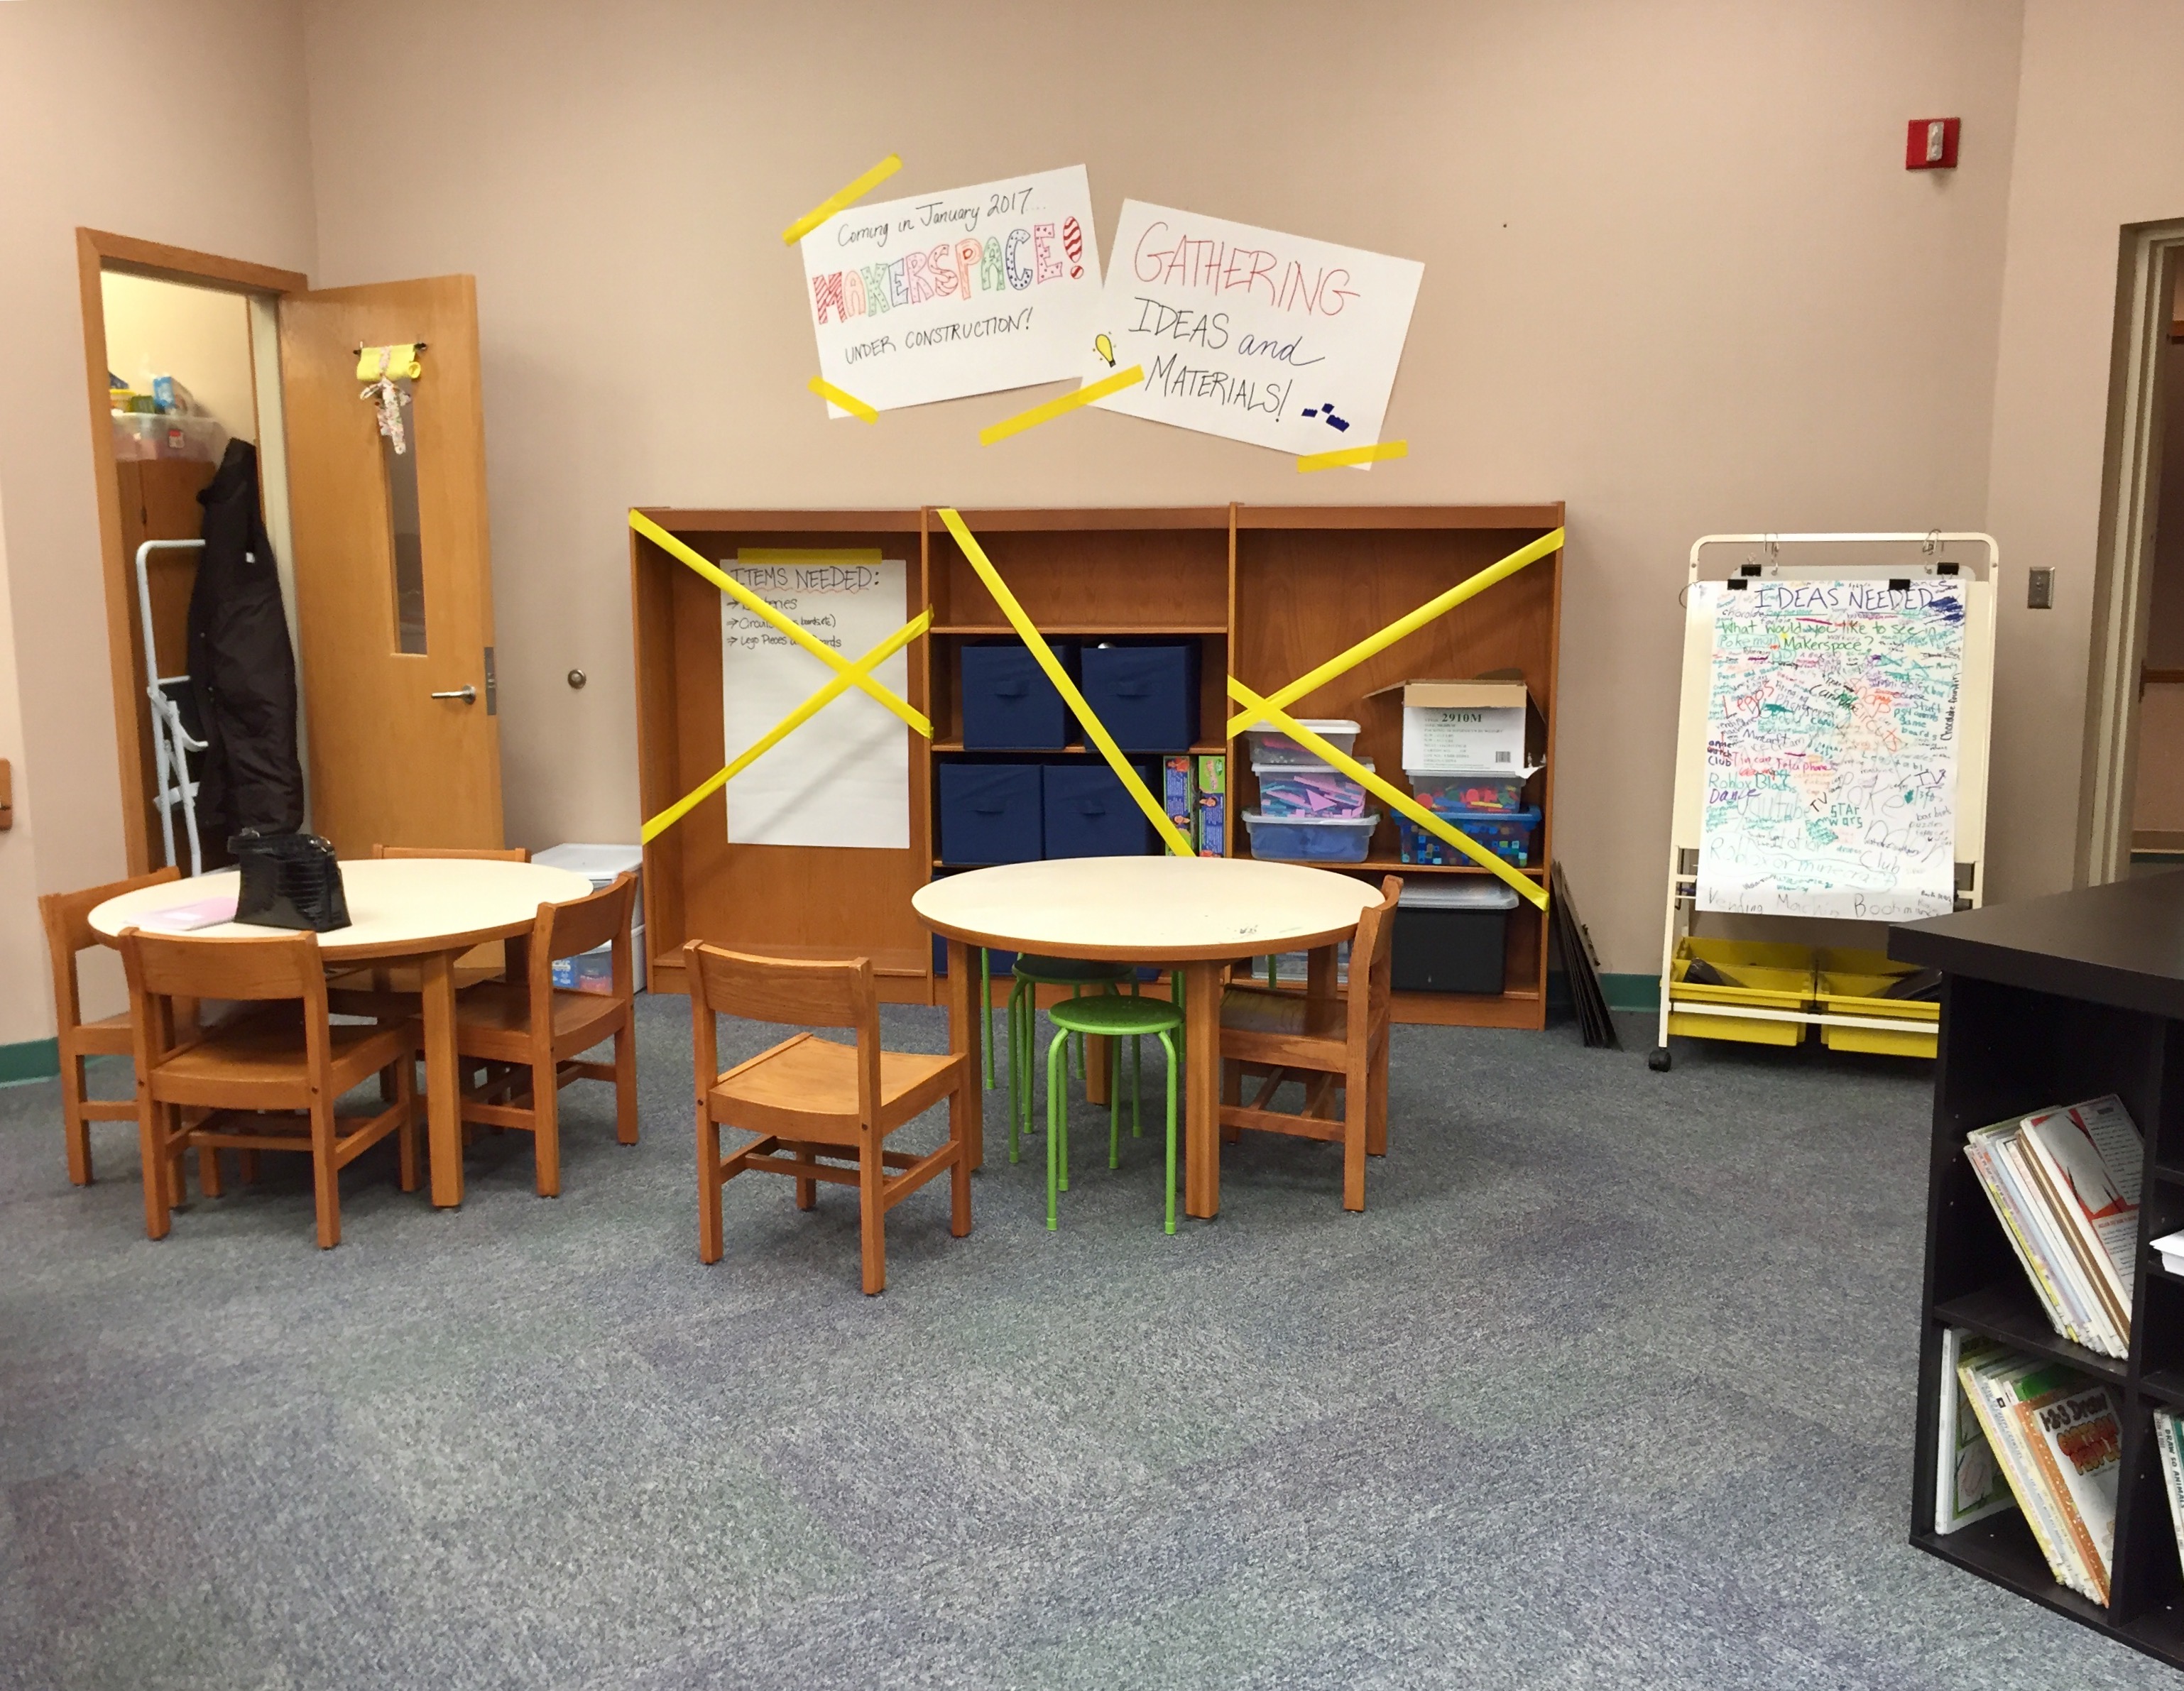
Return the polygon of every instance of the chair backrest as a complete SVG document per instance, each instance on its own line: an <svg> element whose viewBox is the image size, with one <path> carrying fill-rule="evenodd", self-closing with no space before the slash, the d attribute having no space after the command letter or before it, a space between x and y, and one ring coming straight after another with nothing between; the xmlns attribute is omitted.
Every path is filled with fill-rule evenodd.
<svg viewBox="0 0 2184 1691"><path fill-rule="evenodd" d="M628 962L630 928L638 879L633 871L625 871L610 885L576 901L540 905L532 937L532 965L581 954L611 942L616 945L616 992L628 989L621 973Z"/></svg>
<svg viewBox="0 0 2184 1691"><path fill-rule="evenodd" d="M308 1060L315 1076L325 1076L329 1058L327 987L316 933L308 931L265 938L197 938L153 934L133 927L123 931L118 942L129 982L140 1081L161 1060L188 1039L178 1038L172 1004L176 998L254 1001L298 1000L303 1005Z"/></svg>
<svg viewBox="0 0 2184 1691"><path fill-rule="evenodd" d="M738 953L693 940L684 947L686 979L692 1002L697 1095L701 1104L718 1074L714 1016L720 1014L805 1027L855 1028L857 1037L861 1112L870 1122L878 1103L879 1031L875 973L868 957L840 961L778 959Z"/></svg>
<svg viewBox="0 0 2184 1691"><path fill-rule="evenodd" d="M376 859L452 859L526 862L530 860L527 848L520 847L503 848L465 848L393 846L375 844L371 856Z"/></svg>
<svg viewBox="0 0 2184 1691"><path fill-rule="evenodd" d="M1387 1013L1391 1001L1393 922L1403 882L1400 876L1388 876L1382 880L1382 900L1362 911L1351 945L1349 961L1348 1033L1353 1043L1367 1037L1373 1021Z"/></svg>
<svg viewBox="0 0 2184 1691"><path fill-rule="evenodd" d="M148 874L75 892L44 894L37 901L47 941L53 979L53 993L59 1026L65 1031L79 1026L81 1020L76 954L103 942L88 924L89 912L108 899L141 888L179 879L180 870L170 866Z"/></svg>

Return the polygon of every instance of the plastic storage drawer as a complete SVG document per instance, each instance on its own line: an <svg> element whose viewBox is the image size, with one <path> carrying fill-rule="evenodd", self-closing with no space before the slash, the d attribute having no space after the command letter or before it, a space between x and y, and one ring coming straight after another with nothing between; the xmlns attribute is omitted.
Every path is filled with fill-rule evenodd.
<svg viewBox="0 0 2184 1691"><path fill-rule="evenodd" d="M1247 730L1245 735L1254 767L1295 765L1325 766L1319 753L1306 748L1281 730L1263 727ZM1300 718L1299 724L1321 737L1345 755L1354 755L1354 745L1361 731L1361 725L1354 720Z"/></svg>
<svg viewBox="0 0 2184 1691"><path fill-rule="evenodd" d="M1444 819L1513 866L1525 866L1531 859L1533 837L1543 815L1538 809L1513 812L1477 812L1450 814ZM1457 865L1468 864L1473 860L1451 844L1401 815L1398 820L1401 860L1406 864L1425 865Z"/></svg>
<svg viewBox="0 0 2184 1691"><path fill-rule="evenodd" d="M1399 898L1392 937L1391 985L1402 991L1500 994L1504 990L1509 915L1519 901L1516 892L1497 882L1489 885L1406 887Z"/></svg>
<svg viewBox="0 0 2184 1691"><path fill-rule="evenodd" d="M960 653L961 699L964 748L977 750L1056 750L1068 744L1072 723L1061 697L1028 648L1017 641L964 645ZM1053 649L1067 671L1075 673L1077 648L1069 642L1056 642Z"/></svg>
<svg viewBox="0 0 2184 1691"><path fill-rule="evenodd" d="M1372 838L1380 820L1378 813L1355 819L1295 816L1269 817L1254 810L1244 814L1253 858L1301 861L1357 863L1368 857Z"/></svg>
<svg viewBox="0 0 2184 1691"><path fill-rule="evenodd" d="M1520 775L1486 773L1466 774L1412 774L1409 777L1412 793L1421 804L1439 815L1451 815L1483 812L1518 812L1524 809L1524 790L1527 778Z"/></svg>
<svg viewBox="0 0 2184 1691"><path fill-rule="evenodd" d="M1047 767L1043 770L1045 856L1051 858L1144 855L1150 849L1151 837L1149 820L1116 775L1101 762L1089 766ZM1151 771L1140 767L1139 776L1150 781Z"/></svg>
<svg viewBox="0 0 2184 1691"><path fill-rule="evenodd" d="M1084 646L1080 653L1081 686L1088 704L1122 748L1128 751L1185 753L1195 740L1198 711L1198 649L1195 644Z"/></svg>
<svg viewBox="0 0 2184 1691"><path fill-rule="evenodd" d="M1358 781L1325 764L1254 763L1254 773L1259 782L1260 814L1269 818L1301 815L1354 819L1365 814L1368 791ZM1375 768L1372 759L1357 760L1368 771Z"/></svg>
<svg viewBox="0 0 2184 1691"><path fill-rule="evenodd" d="M1043 844L1041 769L1034 765L943 762L939 770L940 849L944 863L973 865L1036 860L1041 857Z"/></svg>
<svg viewBox="0 0 2184 1691"><path fill-rule="evenodd" d="M1896 962L1880 952L1830 948L1818 953L1815 1001L1820 1011L1828 1015L1860 1018L1859 1022L1822 1022L1819 1032L1823 1044L1831 1049L1932 1059L1938 1054L1939 998L1893 998L1881 996L1890 986L1917 972L1914 967ZM1860 1024L1865 1020L1925 1023L1925 1032Z"/></svg>
<svg viewBox="0 0 2184 1691"><path fill-rule="evenodd" d="M1687 937L1679 941L1671 967L1671 1012L1667 1021L1669 1035L1794 1047L1805 1040L1806 1025L1802 1021L1735 1015L1737 1009L1808 1014L1815 989L1816 952L1811 947L1786 943ZM1726 984L1690 980L1692 965L1702 964ZM1719 1012L1698 1007L1720 1005Z"/></svg>
<svg viewBox="0 0 2184 1691"><path fill-rule="evenodd" d="M553 960L550 968L551 984L554 989L608 995L613 994L611 940L589 951ZM645 981L644 927L641 922L633 925L632 932L632 966L633 991L644 992Z"/></svg>

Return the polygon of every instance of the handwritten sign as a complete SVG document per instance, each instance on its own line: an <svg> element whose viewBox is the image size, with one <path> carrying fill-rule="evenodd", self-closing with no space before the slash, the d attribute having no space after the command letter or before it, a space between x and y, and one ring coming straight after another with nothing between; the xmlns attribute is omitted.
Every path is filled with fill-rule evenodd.
<svg viewBox="0 0 2184 1691"><path fill-rule="evenodd" d="M727 837L736 843L904 848L909 845L909 729L892 713L859 689L846 691L733 780L727 788ZM898 560L872 564L745 565L724 558L720 567L830 648L853 659L887 639L905 620L906 565ZM772 626L722 593L722 688L725 762L755 743L829 679L830 672ZM907 693L907 652L897 652L876 667L875 678L900 694Z"/></svg>
<svg viewBox="0 0 2184 1691"><path fill-rule="evenodd" d="M1424 269L1421 264L1134 201L1123 203L1094 335L1080 350L1079 369L1086 382L1139 363L1147 373L1142 384L1095 403L1102 408L1303 456L1378 442Z"/></svg>
<svg viewBox="0 0 2184 1691"><path fill-rule="evenodd" d="M1078 166L884 203L851 206L821 224L800 242L822 377L880 411L1064 379L1076 374L1100 301L1100 280L1086 170ZM833 417L850 414L829 403Z"/></svg>
<svg viewBox="0 0 2184 1691"><path fill-rule="evenodd" d="M1701 909L1903 921L1953 909L1958 704L1965 600L1961 583L1924 577L1893 591L1885 581L1754 581L1747 592L1705 582L1693 587L1693 602L1713 614L1706 791L1698 883Z"/></svg>

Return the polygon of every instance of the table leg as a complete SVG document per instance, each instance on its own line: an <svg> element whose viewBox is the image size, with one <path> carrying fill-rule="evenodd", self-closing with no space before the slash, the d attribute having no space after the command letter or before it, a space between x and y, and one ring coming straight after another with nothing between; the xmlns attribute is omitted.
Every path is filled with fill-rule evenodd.
<svg viewBox="0 0 2184 1691"><path fill-rule="evenodd" d="M1186 965L1186 1156L1185 1208L1187 1215L1209 1220L1217 1215L1219 1205L1220 1004L1226 964L1218 961Z"/></svg>
<svg viewBox="0 0 2184 1691"><path fill-rule="evenodd" d="M982 1063L981 1044L985 1019L985 1006L980 1003L980 975L973 947L951 937L948 943L949 1052L966 1054L974 1084ZM968 1112L967 1155L969 1166L974 1170L983 1166L983 1093L973 1090L974 1104Z"/></svg>
<svg viewBox="0 0 2184 1691"><path fill-rule="evenodd" d="M1313 948L1308 954L1306 993L1308 998L1318 1000L1332 999L1337 996L1338 952L1334 946Z"/></svg>
<svg viewBox="0 0 2184 1691"><path fill-rule="evenodd" d="M432 1203L437 1207L456 1207L463 1199L463 1150L460 1110L461 1080L455 1047L453 955L442 951L421 958L421 1013L424 1037Z"/></svg>
<svg viewBox="0 0 2184 1691"><path fill-rule="evenodd" d="M1112 1054L1112 1042L1107 1036L1087 1035L1084 1043L1085 1086L1087 1104L1101 1104L1111 1102Z"/></svg>

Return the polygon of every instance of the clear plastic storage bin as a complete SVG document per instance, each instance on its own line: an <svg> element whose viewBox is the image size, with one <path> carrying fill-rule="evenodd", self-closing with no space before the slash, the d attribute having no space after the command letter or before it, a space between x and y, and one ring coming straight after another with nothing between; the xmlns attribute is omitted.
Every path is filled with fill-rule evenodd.
<svg viewBox="0 0 2184 1691"><path fill-rule="evenodd" d="M1354 819L1306 816L1271 816L1249 810L1244 815L1253 858L1309 861L1355 863L1365 859L1379 820L1377 813Z"/></svg>
<svg viewBox="0 0 2184 1691"><path fill-rule="evenodd" d="M1298 765L1326 766L1318 754L1302 746L1282 731L1263 726L1246 731L1253 766ZM1303 726L1322 737L1346 756L1351 754L1362 726L1357 721L1346 719L1296 719Z"/></svg>
<svg viewBox="0 0 2184 1691"><path fill-rule="evenodd" d="M1271 817L1301 815L1354 819L1364 815L1368 793L1361 782L1324 762L1270 764L1255 761L1253 768L1259 782L1261 815ZM1370 759L1359 760L1362 767L1371 771L1375 765Z"/></svg>
<svg viewBox="0 0 2184 1691"><path fill-rule="evenodd" d="M1525 809L1524 796L1526 776L1507 773L1465 773L1436 774L1407 772L1412 791L1421 804L1437 814L1446 815L1480 812L1517 812Z"/></svg>
<svg viewBox="0 0 2184 1691"><path fill-rule="evenodd" d="M1536 808L1518 812L1469 812L1446 815L1444 819L1513 866L1525 866L1531 860L1533 839L1543 814ZM1401 861L1421 865L1463 865L1473 860L1454 846L1404 817L1398 817Z"/></svg>

